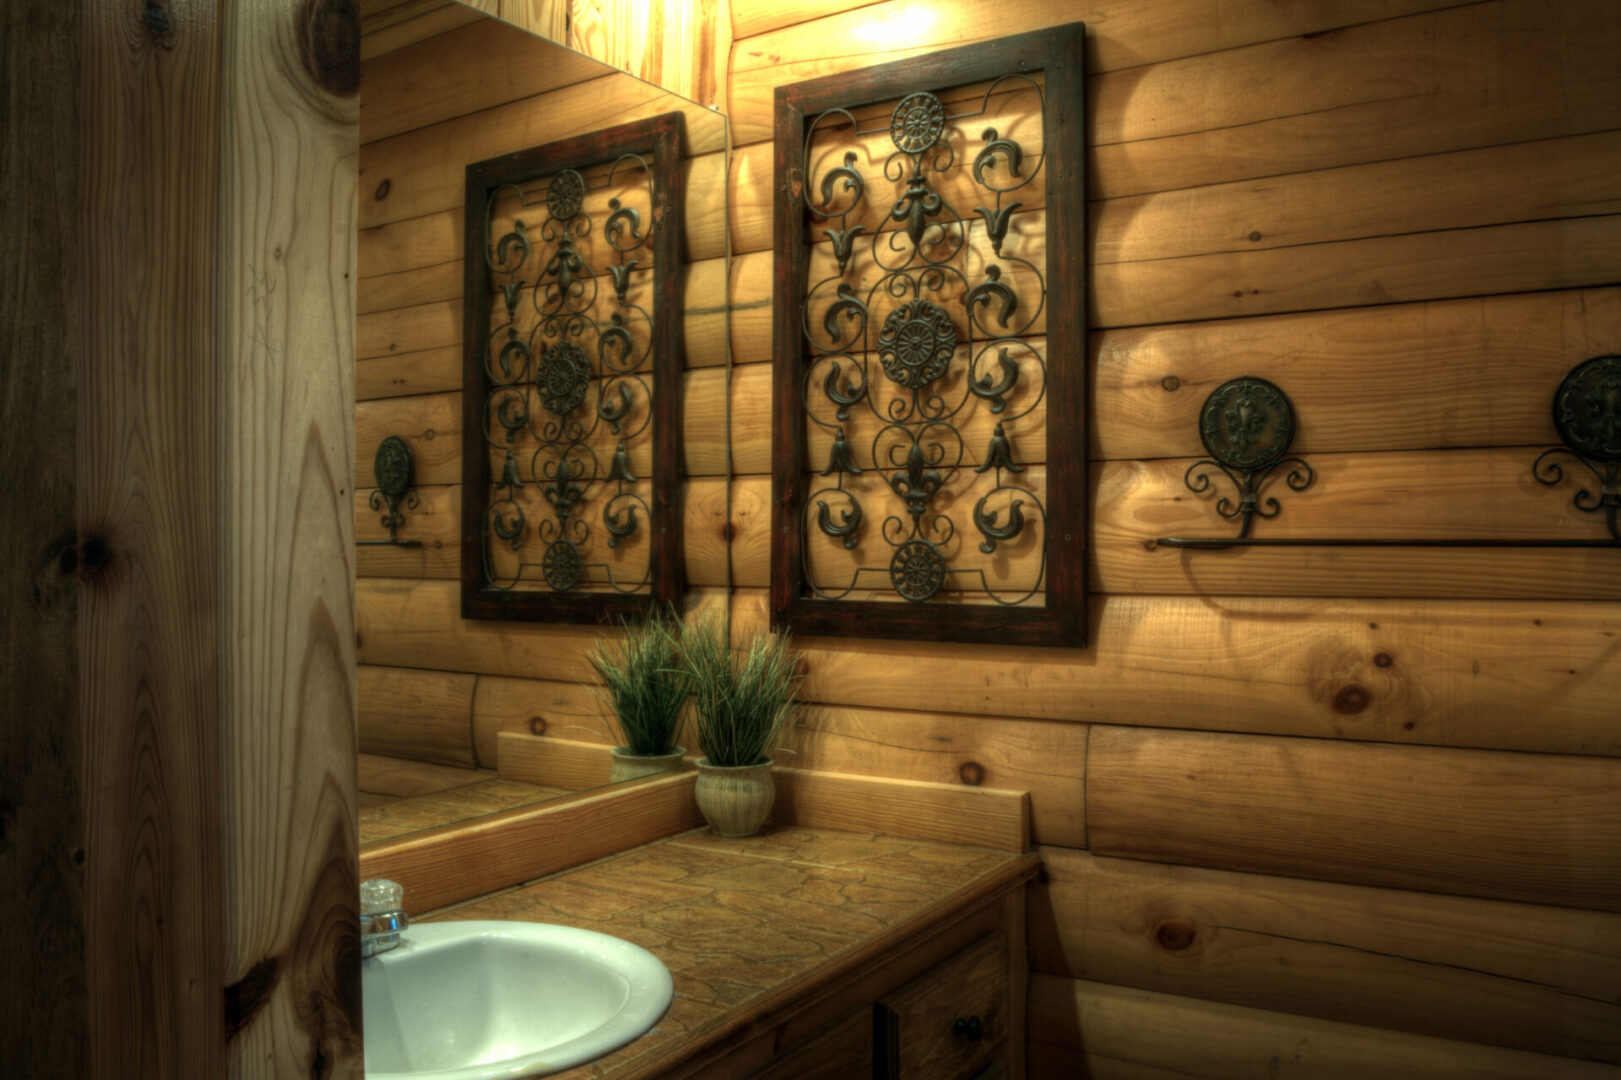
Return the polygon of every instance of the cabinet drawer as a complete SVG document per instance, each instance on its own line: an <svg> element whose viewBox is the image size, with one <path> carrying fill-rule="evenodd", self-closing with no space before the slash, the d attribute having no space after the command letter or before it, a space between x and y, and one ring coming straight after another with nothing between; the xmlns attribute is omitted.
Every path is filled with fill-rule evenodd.
<svg viewBox="0 0 1621 1080"><path fill-rule="evenodd" d="M878 1021L888 1026L888 1059L881 1073L904 1078L953 1078L969 1075L986 1064L1008 1037L1009 962L1007 936L998 930L914 979L879 1002Z"/></svg>
<svg viewBox="0 0 1621 1080"><path fill-rule="evenodd" d="M853 1010L816 1034L785 1051L750 1076L792 1078L796 1080L849 1080L873 1076L873 1032L871 1007L865 1005Z"/></svg>

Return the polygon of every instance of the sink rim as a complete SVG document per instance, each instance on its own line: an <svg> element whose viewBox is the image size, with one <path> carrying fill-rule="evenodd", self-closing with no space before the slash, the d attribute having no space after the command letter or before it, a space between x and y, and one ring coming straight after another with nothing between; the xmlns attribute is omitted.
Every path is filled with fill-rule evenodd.
<svg viewBox="0 0 1621 1080"><path fill-rule="evenodd" d="M561 924L511 920L448 920L414 924L405 932L402 947L362 960L363 974L418 961L454 941L494 938L527 939L547 946L598 953L630 962L606 965L630 984L626 1002L598 1027L553 1046L500 1061L408 1072L365 1071L366 1080L508 1080L560 1071L593 1061L651 1031L666 1014L673 999L673 980L665 964L649 950L612 935Z"/></svg>

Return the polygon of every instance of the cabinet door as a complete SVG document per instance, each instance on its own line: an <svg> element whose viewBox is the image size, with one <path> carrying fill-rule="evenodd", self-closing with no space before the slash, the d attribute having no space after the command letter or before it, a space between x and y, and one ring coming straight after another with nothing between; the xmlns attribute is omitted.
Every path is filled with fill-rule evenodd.
<svg viewBox="0 0 1621 1080"><path fill-rule="evenodd" d="M887 1030L887 1049L880 1074L912 1080L926 1078L947 1080L970 1075L984 1066L1008 1038L1008 947L1006 934L999 930L959 952L890 994L879 1003L879 1019Z"/></svg>
<svg viewBox="0 0 1621 1080"><path fill-rule="evenodd" d="M873 1076L873 1014L870 1006L862 1005L807 1039L777 1056L753 1075L759 1077L778 1077L799 1080L862 1080Z"/></svg>

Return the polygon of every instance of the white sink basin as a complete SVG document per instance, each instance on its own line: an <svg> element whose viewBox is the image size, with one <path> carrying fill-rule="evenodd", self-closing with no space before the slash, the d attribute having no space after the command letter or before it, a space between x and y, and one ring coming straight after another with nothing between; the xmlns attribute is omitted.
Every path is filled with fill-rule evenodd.
<svg viewBox="0 0 1621 1080"><path fill-rule="evenodd" d="M370 1080L493 1080L542 1075L591 1061L633 1040L653 1026L667 1009L674 991L668 969L649 951L611 936L558 925L494 921L449 921L411 925L397 948L362 961L366 1077Z"/></svg>

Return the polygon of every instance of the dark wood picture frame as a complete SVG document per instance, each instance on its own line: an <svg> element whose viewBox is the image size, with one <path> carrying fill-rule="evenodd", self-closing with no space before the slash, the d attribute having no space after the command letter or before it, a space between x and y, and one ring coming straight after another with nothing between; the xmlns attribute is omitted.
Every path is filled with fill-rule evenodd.
<svg viewBox="0 0 1621 1080"><path fill-rule="evenodd" d="M1087 533L1086 306L1083 25L1076 23L781 87L776 90L774 164L775 216L771 626L800 634L1079 647L1087 642L1085 559ZM809 460L803 391L808 367L803 337L810 259L803 192L818 188L805 163L807 120L834 108L859 109L917 93L975 84L1039 70L1045 79L1043 125L1046 251L1046 497L1042 602L1019 605L831 599L816 595L806 577L803 523L809 494L805 478L823 463Z"/></svg>
<svg viewBox="0 0 1621 1080"><path fill-rule="evenodd" d="M684 184L681 160L685 139L682 113L671 112L471 164L466 168L463 341L464 346L461 577L462 618L549 622L606 622L642 617L655 607L680 611L684 592L681 450L683 373L682 284L686 264L683 232ZM501 589L486 582L483 521L491 506L492 470L486 435L491 384L485 365L494 293L484 257L492 242L485 204L496 189L568 170L580 172L619 161L625 154L648 158L652 200L649 245L654 256L650 344L652 387L648 429L652 447L651 494L642 523L651 545L647 582L634 593L577 590L572 588ZM606 267L596 267L594 276L606 283Z"/></svg>

